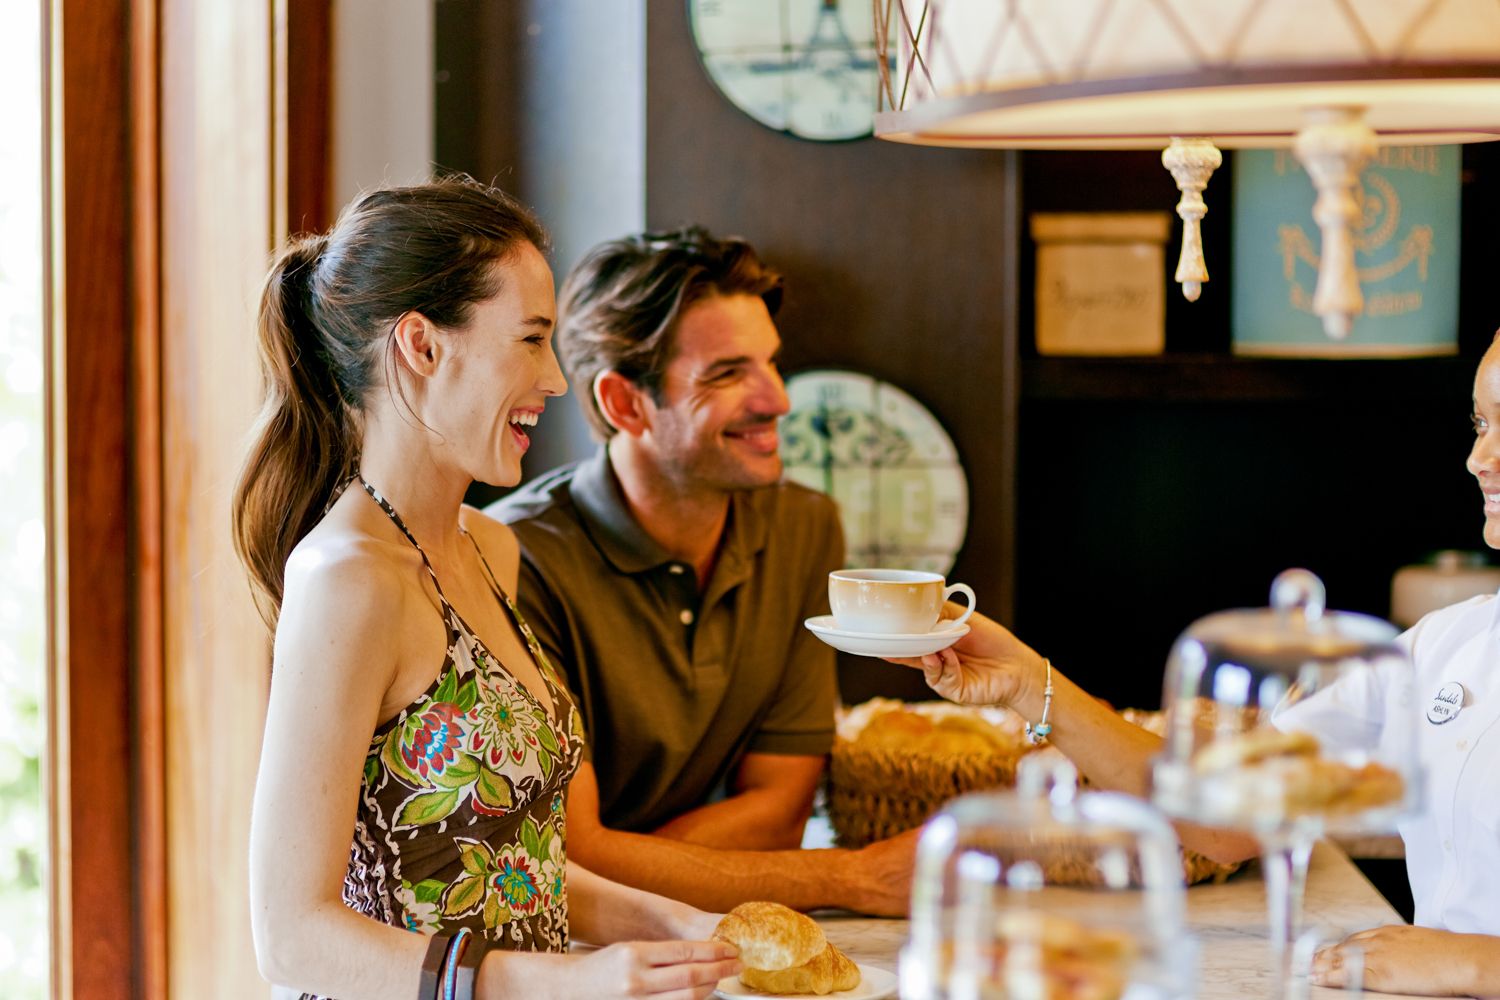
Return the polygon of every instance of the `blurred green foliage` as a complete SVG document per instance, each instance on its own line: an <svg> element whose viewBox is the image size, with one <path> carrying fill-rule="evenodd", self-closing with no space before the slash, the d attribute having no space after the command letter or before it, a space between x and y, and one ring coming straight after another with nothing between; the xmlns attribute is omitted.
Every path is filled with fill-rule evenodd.
<svg viewBox="0 0 1500 1000"><path fill-rule="evenodd" d="M0 485L0 649L0 980L6 1000L41 1000L47 993L49 958L47 871L48 818L40 765L45 745L46 611L42 296L42 112L40 2L0 4L0 112L0 251Z"/></svg>

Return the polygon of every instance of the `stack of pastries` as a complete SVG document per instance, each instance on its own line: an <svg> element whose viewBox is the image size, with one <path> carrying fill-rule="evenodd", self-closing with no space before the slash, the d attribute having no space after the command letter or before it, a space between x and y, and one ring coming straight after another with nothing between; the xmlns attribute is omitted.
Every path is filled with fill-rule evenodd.
<svg viewBox="0 0 1500 1000"><path fill-rule="evenodd" d="M1138 954L1134 938L1121 932L1087 927L1077 922L1053 915L1017 912L1005 915L1000 922L1000 936L1010 952L1028 951L1041 960L1036 963L1025 960L1011 963L1011 993L1028 992L1037 997L1049 1000L1115 1000L1125 992L1131 965ZM1016 980L1029 978L1016 972L1029 967L1042 988L1029 991L1015 990Z"/></svg>
<svg viewBox="0 0 1500 1000"><path fill-rule="evenodd" d="M1223 805L1237 805L1251 811L1280 806L1282 814L1353 813L1398 801L1404 793L1404 782L1396 771L1372 761L1354 766L1321 755L1318 738L1306 732L1285 732L1266 728L1209 743L1195 754L1192 765L1199 774L1219 777L1217 797ZM1260 790L1270 788L1276 801L1268 802Z"/></svg>
<svg viewBox="0 0 1500 1000"><path fill-rule="evenodd" d="M768 902L748 902L735 907L720 922L713 936L738 948L742 968L738 978L746 987L765 993L778 995L807 994L822 995L854 989L862 982L858 966L828 941L819 925L809 917L780 904Z"/></svg>
<svg viewBox="0 0 1500 1000"><path fill-rule="evenodd" d="M956 949L950 971L949 995L967 995L989 1000L1118 1000L1126 990L1139 949L1133 937L1122 932L1088 926L1064 917L1032 911L1012 911L999 917L994 943L987 943L978 955Z"/></svg>

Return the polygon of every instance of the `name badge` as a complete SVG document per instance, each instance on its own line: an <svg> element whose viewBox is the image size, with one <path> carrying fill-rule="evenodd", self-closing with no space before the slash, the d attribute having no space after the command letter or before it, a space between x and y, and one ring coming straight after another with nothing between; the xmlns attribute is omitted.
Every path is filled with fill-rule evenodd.
<svg viewBox="0 0 1500 1000"><path fill-rule="evenodd" d="M1453 720L1461 711L1465 702L1466 691L1462 684L1455 682L1446 682L1434 696L1427 710L1427 718L1430 723L1440 725Z"/></svg>

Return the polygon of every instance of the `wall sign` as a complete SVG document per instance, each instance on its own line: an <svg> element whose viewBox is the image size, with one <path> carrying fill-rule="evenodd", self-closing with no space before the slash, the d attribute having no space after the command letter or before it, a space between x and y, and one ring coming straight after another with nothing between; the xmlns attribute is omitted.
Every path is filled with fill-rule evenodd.
<svg viewBox="0 0 1500 1000"><path fill-rule="evenodd" d="M1353 233L1357 270L1366 307L1345 341L1330 340L1311 311L1320 260L1321 235L1311 213L1316 195L1307 175L1290 150L1237 150L1233 163L1233 240L1231 297L1234 353L1259 355L1395 357L1452 354L1457 351L1460 183L1460 149L1455 146L1385 146L1364 170L1359 198L1360 216Z"/></svg>

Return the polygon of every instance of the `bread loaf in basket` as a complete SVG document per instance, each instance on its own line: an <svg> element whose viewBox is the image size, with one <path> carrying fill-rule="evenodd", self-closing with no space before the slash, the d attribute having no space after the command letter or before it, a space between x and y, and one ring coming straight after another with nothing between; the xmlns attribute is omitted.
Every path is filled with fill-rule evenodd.
<svg viewBox="0 0 1500 1000"><path fill-rule="evenodd" d="M1013 787L1020 758L1038 750L1025 741L1023 719L1005 708L961 706L945 702L908 703L891 699L877 698L840 711L826 789L830 820L838 846L856 848L916 827L953 798L969 792ZM1218 864L1191 851L1184 850L1184 874L1189 884L1206 880L1222 881L1241 866ZM1133 723L1160 733L1161 713L1126 710L1121 714ZM1082 864L1076 876L1053 877L1054 882L1084 883L1089 880Z"/></svg>

